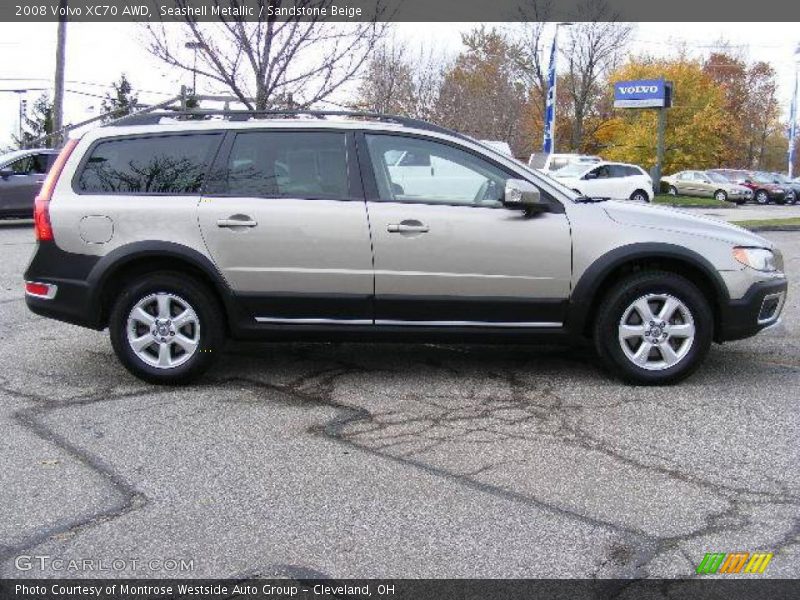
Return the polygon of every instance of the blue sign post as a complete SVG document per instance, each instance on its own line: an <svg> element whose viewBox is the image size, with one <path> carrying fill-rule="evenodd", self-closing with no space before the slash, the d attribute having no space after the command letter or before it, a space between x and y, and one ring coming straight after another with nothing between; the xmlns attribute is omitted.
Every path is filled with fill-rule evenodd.
<svg viewBox="0 0 800 600"><path fill-rule="evenodd" d="M666 109L672 106L672 83L662 79L644 79L615 82L614 87L614 107L628 109L650 109L654 108L659 110L659 117L657 139L657 155L656 164L651 174L655 194L659 193L664 153L664 142L666 123Z"/></svg>

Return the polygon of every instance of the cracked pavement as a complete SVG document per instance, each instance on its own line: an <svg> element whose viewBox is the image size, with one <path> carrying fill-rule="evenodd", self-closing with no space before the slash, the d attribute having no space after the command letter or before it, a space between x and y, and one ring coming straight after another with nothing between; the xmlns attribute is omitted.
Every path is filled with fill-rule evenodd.
<svg viewBox="0 0 800 600"><path fill-rule="evenodd" d="M800 353L797 280L800 276L800 237L795 233L768 233L784 252L792 286L782 324L754 338L714 347L705 366L687 382L671 388L632 388L609 378L587 350L509 346L322 344L231 344L215 369L198 385L177 389L153 387L134 379L116 361L106 334L38 318L23 306L21 274L34 247L29 224L0 224L0 577L238 577L309 574L324 577L690 577L705 552L775 551L765 577L796 577L800 571ZM116 572L16 569L15 558L24 555L71 559L193 559L193 572L164 571L147 565Z"/></svg>

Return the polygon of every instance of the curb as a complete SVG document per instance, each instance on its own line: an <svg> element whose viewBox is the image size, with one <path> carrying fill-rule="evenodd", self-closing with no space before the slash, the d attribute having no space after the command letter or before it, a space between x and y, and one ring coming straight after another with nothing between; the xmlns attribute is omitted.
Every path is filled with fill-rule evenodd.
<svg viewBox="0 0 800 600"><path fill-rule="evenodd" d="M789 232L800 231L800 225L770 225L749 227L738 225L744 228L754 232ZM730 222L735 225L739 224L735 222Z"/></svg>
<svg viewBox="0 0 800 600"><path fill-rule="evenodd" d="M738 205L724 206L726 207L704 205L702 204L661 204L657 203L654 205L662 206L666 206L676 208L682 208L705 209L734 209L738 208Z"/></svg>

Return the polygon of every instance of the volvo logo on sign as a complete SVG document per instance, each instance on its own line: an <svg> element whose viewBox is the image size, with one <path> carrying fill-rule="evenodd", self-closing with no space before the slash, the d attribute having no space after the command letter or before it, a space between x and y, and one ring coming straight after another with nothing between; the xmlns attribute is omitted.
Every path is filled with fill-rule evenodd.
<svg viewBox="0 0 800 600"><path fill-rule="evenodd" d="M671 84L661 79L655 80L637 80L616 82L614 86L614 107L619 108L665 108L671 106Z"/></svg>

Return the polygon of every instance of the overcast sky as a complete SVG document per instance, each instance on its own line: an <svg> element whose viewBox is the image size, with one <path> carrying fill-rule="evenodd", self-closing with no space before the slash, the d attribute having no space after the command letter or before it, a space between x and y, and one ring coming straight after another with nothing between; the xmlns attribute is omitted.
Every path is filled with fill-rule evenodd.
<svg viewBox="0 0 800 600"><path fill-rule="evenodd" d="M146 48L147 36L140 25L129 23L92 24L71 22L68 26L66 79L65 122L76 122L97 115L101 100L91 95L102 96L109 88L109 84L124 71L139 92L139 101L151 103L176 95L181 83L191 85L191 75L167 68L149 54ZM629 49L632 54L670 55L685 47L692 56L704 57L724 40L749 60L766 60L777 69L780 96L786 115L794 83L793 53L800 40L800 28L797 23L639 23ZM0 90L51 88L54 66L56 23L0 23L0 52L4 58L0 64ZM475 26L469 23L404 23L395 25L398 38L406 39L414 45L432 43L445 52L456 54L460 48L460 33ZM0 147L10 142L10 136L18 130L18 94L2 92L0 96ZM200 93L222 92L200 77L198 88ZM42 91L30 91L26 96L30 104Z"/></svg>

